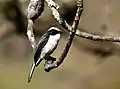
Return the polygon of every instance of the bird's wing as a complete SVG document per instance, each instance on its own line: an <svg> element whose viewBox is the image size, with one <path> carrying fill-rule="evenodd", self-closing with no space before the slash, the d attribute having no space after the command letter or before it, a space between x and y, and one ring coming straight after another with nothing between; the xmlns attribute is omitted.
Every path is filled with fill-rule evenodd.
<svg viewBox="0 0 120 89"><path fill-rule="evenodd" d="M39 63L41 62L39 62L38 61L38 60L41 61L43 59L41 58L40 57L41 53L42 49L43 49L47 42L49 37L48 33L45 33L40 39L39 43L37 45L36 50L34 56L34 62L35 64L38 62ZM36 65L37 67L38 64ZM39 59L39 58L40 58L40 59Z"/></svg>

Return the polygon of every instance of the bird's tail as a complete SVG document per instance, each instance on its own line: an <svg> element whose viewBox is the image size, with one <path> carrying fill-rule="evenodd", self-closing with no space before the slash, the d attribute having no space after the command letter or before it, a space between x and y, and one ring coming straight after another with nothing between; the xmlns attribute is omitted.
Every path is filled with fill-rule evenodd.
<svg viewBox="0 0 120 89"><path fill-rule="evenodd" d="M34 72L35 68L36 67L34 63L33 63L28 77L28 84L30 82Z"/></svg>

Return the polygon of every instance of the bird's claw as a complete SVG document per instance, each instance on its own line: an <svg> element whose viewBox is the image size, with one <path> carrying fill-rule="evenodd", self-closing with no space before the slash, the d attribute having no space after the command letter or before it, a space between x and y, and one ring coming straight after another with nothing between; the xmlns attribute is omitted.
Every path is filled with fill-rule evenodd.
<svg viewBox="0 0 120 89"><path fill-rule="evenodd" d="M50 72L51 68L51 66L55 63L56 59L54 60L46 60L44 65L44 69L46 72Z"/></svg>

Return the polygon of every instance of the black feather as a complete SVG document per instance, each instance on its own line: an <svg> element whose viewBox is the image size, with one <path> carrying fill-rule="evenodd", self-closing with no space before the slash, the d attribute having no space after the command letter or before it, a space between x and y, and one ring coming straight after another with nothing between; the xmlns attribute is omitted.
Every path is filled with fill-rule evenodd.
<svg viewBox="0 0 120 89"><path fill-rule="evenodd" d="M36 50L34 55L34 62L37 67L40 63L43 60L41 58L39 63L37 63L38 60L40 57L42 49L43 49L47 42L49 37L48 33L45 33L40 39L39 43L37 44ZM37 63L37 64L36 64Z"/></svg>

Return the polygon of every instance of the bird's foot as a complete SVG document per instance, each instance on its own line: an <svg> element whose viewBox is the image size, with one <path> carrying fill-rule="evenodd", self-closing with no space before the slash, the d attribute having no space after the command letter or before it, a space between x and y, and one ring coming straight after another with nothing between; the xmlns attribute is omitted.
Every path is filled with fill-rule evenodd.
<svg viewBox="0 0 120 89"><path fill-rule="evenodd" d="M44 69L46 72L50 72L52 64L53 66L56 60L56 58L53 60L46 60L44 65Z"/></svg>

